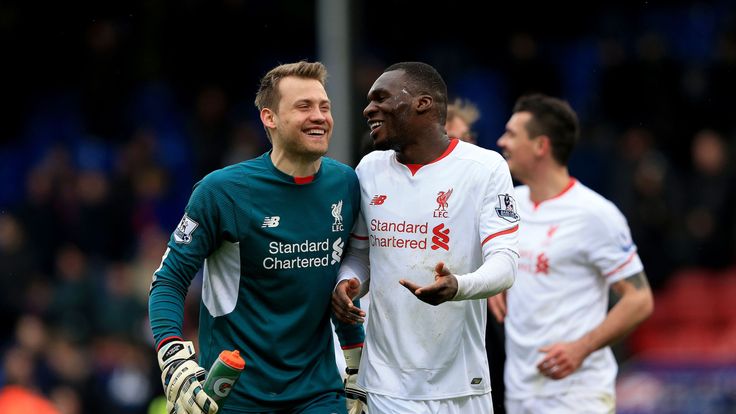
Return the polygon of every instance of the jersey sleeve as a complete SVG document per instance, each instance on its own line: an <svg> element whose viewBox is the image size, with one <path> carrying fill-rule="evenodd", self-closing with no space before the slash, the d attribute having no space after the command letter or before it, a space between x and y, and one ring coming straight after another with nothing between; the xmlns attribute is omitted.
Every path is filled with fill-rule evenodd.
<svg viewBox="0 0 736 414"><path fill-rule="evenodd" d="M518 213L514 190L510 173L507 164L503 162L498 162L492 172L486 186L482 205L480 209L479 226L479 235L484 257L488 257L495 251L507 249L518 256L518 232L520 217Z"/></svg>
<svg viewBox="0 0 736 414"><path fill-rule="evenodd" d="M340 345L342 349L348 349L356 347L363 346L365 335L363 324L348 324L341 322L338 318L334 317L334 312L331 317ZM352 302L356 307L360 308L360 301L357 299Z"/></svg>
<svg viewBox="0 0 736 414"><path fill-rule="evenodd" d="M347 324L340 321L332 314L332 320L341 348L346 349L362 346L365 338L365 332L362 324ZM363 220L360 210L360 190L357 175L351 170L349 185L349 189L352 199L352 204L354 207L353 213L355 218L351 232L347 250L341 264L341 268L351 255L351 247L355 244L361 245L362 241L354 236L356 229ZM356 307L360 308L360 302L358 298L352 302Z"/></svg>
<svg viewBox="0 0 736 414"><path fill-rule="evenodd" d="M184 303L187 292L193 278L201 267L204 260L215 248L219 242L218 230L223 206L218 205L214 185L206 179L195 186L182 218L170 238L160 266L154 273L149 299L149 318L156 346L160 346L162 342L169 338L181 338L184 310Z"/></svg>
<svg viewBox="0 0 736 414"><path fill-rule="evenodd" d="M473 272L457 276L458 290L453 300L464 300L485 298L496 294L510 287L516 278L518 255L518 227L520 219L517 210L512 181L506 162L498 162L487 180L485 191L479 213L479 238L483 254L483 264Z"/></svg>
<svg viewBox="0 0 736 414"><path fill-rule="evenodd" d="M588 231L582 241L589 260L607 280L609 284L643 271L643 265L639 257L626 220L622 213L614 205L610 205L605 208L592 212L589 218Z"/></svg>
<svg viewBox="0 0 736 414"><path fill-rule="evenodd" d="M368 234L364 219L361 213L359 213L350 235L350 242L344 258L341 263L337 277L336 284L343 280L351 279L357 277L363 285L367 283L370 275Z"/></svg>

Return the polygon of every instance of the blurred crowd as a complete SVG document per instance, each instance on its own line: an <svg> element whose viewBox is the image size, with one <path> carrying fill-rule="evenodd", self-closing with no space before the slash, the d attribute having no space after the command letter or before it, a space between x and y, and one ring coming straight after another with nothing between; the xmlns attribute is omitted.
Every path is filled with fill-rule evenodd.
<svg viewBox="0 0 736 414"><path fill-rule="evenodd" d="M161 389L147 317L147 296L153 271L158 267L171 231L178 222L193 184L211 170L261 154L269 147L252 103L261 67L254 64L243 74L234 69L207 70L207 62L199 62L184 76L173 76L188 60L167 58L172 39L158 38L162 3L147 10L139 5L143 27L137 30L123 13L79 23L77 64L63 63L59 81L38 77L40 86L26 88L20 80L4 80L8 94L2 100L5 117L0 138L0 386L17 385L48 397L60 413L146 413ZM452 52L439 41L434 49L406 57L396 49L383 55L365 38L354 68L355 117L360 118L365 91L383 66L396 60L424 60L438 67L448 81L451 94L476 102L482 115L476 125L478 145L494 148L515 97L524 92L539 91L567 98L578 111L584 128L583 139L571 163L571 174L614 201L627 217L655 292L678 269L689 267L719 269L736 265L736 181L734 169L736 138L732 99L736 94L736 8L718 2L660 9L625 35L614 36L606 27L626 27L627 11L599 16L600 28L588 28L583 33L544 39L533 31L511 34L494 60L461 46ZM23 33L13 27L29 8L0 7L0 32ZM234 18L247 12L248 1L220 4L219 14L233 10ZM291 47L285 55L263 65L317 56ZM198 310L196 283L187 306L187 321L196 321ZM176 13L191 19L205 7L193 2ZM473 57L461 64L443 54L466 53ZM356 154L365 129L358 127L353 139ZM225 53L255 54L244 46ZM286 12L294 20L302 8ZM680 33L683 21L689 34Z"/></svg>

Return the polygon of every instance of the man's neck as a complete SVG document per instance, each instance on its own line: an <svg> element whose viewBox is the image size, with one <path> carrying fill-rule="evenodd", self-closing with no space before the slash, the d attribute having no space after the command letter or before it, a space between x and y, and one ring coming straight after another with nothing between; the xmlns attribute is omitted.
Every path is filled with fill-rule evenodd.
<svg viewBox="0 0 736 414"><path fill-rule="evenodd" d="M424 165L430 163L440 157L447 149L451 141L449 137L445 133L424 140L420 139L413 143L406 145L397 151L397 160L404 164L417 164Z"/></svg>
<svg viewBox="0 0 736 414"><path fill-rule="evenodd" d="M311 157L302 157L287 153L287 152L274 148L270 155L273 164L277 169L286 174L295 177L308 177L316 174L320 167L321 163L321 157L318 157L316 160Z"/></svg>
<svg viewBox="0 0 736 414"><path fill-rule="evenodd" d="M525 180L525 184L527 184L530 190L530 199L536 204L555 197L559 195L569 186L571 177L566 166L555 165L555 166L541 169L533 174L533 178Z"/></svg>

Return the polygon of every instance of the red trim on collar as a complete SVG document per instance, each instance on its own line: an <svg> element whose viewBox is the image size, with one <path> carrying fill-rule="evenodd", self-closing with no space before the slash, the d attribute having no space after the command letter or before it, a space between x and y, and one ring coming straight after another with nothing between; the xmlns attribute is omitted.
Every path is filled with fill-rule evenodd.
<svg viewBox="0 0 736 414"><path fill-rule="evenodd" d="M314 175L310 175L312 176L300 177L293 177L296 184L306 184L311 183L314 179Z"/></svg>
<svg viewBox="0 0 736 414"><path fill-rule="evenodd" d="M449 145L443 153L436 159L426 164L404 164L411 172L414 176L416 173L422 166L431 164L439 161L449 155L454 149L457 145L459 141L457 138L452 138Z"/></svg>
<svg viewBox="0 0 736 414"><path fill-rule="evenodd" d="M533 203L534 207L534 209L537 209L541 204L546 202L552 200L556 199L562 196L567 192L573 187L577 180L575 178L571 177L568 183L564 189L558 194L548 199L542 201L538 203Z"/></svg>

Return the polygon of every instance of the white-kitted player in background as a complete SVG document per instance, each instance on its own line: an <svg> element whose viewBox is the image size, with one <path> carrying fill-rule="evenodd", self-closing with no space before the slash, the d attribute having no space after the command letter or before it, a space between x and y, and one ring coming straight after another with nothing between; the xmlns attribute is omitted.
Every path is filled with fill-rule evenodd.
<svg viewBox="0 0 736 414"><path fill-rule="evenodd" d="M489 300L496 319L505 322L507 359L505 368L506 406L508 413L613 413L615 409L615 383L617 365L609 345L629 332L653 311L653 299L642 265L625 219L616 206L569 175L567 162L579 135L577 115L567 103L559 99L542 95L530 95L519 98L498 144L514 177L525 185L516 188L518 209L522 219L519 236L519 272L514 286L505 294L494 296ZM609 287L619 299L609 312Z"/></svg>

